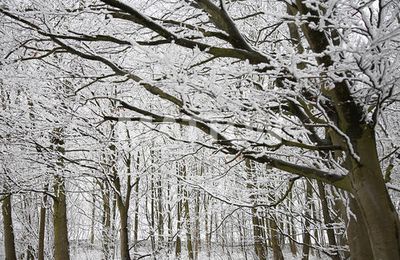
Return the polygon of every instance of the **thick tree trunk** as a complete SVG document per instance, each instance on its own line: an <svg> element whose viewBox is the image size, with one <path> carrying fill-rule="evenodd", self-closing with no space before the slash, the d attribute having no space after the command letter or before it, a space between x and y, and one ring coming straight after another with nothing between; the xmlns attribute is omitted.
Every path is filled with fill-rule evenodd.
<svg viewBox="0 0 400 260"><path fill-rule="evenodd" d="M66 201L65 186L63 178L59 176L55 176L54 184L54 188L55 198L53 204L53 216L54 238L54 254L55 260L70 260L69 251L69 246L68 233L67 220Z"/></svg>
<svg viewBox="0 0 400 260"><path fill-rule="evenodd" d="M117 191L115 194L116 196L118 210L120 218L120 252L121 260L130 260L129 247L129 242L128 219L128 213L130 205L130 198L132 186L131 183L131 177L132 176L128 175L126 186L127 186L125 197L125 200L121 195L122 193L120 180L116 173L115 172L115 176L114 185ZM130 173L130 168L128 167L129 171L127 172Z"/></svg>
<svg viewBox="0 0 400 260"><path fill-rule="evenodd" d="M343 204L340 209L341 214L347 223L347 235L351 259L400 259L400 229L398 216L393 206L385 185L376 149L374 130L365 125L359 139L354 142L355 151L361 160L357 162L353 159L348 159L345 166L349 169L351 182L351 194L349 194L349 209ZM347 213L350 210L352 214Z"/></svg>
<svg viewBox="0 0 400 260"><path fill-rule="evenodd" d="M375 259L400 259L400 227L399 218L392 203L386 188L380 166L379 160L376 149L376 145L374 131L366 126L361 136L356 143L357 152L361 162L355 166L350 174L353 190L354 198L360 210L360 214L356 214L357 219L364 218L373 254Z"/></svg>
<svg viewBox="0 0 400 260"><path fill-rule="evenodd" d="M356 217L350 215L350 219L347 219L348 213L346 210L341 213L347 220L345 221L348 223L347 234L348 239L347 240L350 250L350 256L352 260L374 259L373 253L372 251L372 247L370 243L369 236L366 226L365 220L354 198L350 196L349 201L349 206L352 212Z"/></svg>
<svg viewBox="0 0 400 260"><path fill-rule="evenodd" d="M13 224L12 217L11 196L10 194L3 199L2 206L3 225L4 231L3 235L4 235L5 260L17 260L16 255L14 237Z"/></svg>
<svg viewBox="0 0 400 260"><path fill-rule="evenodd" d="M348 86L353 83L345 80L332 82L334 88L322 89L324 95L330 98L335 110L335 114L331 119L346 136L343 140L342 147L346 150L347 160L346 166L349 171L350 180L351 184L349 190L353 195L360 212L356 217L358 219L364 218L370 243L363 246L371 246L374 259L400 259L400 225L398 216L393 206L385 185L376 149L374 126L364 120L366 116L361 108L354 99ZM330 44L325 32L318 30L304 22L301 28L313 52L318 54L323 53L327 50ZM296 0L296 7L300 13L308 16L308 22L316 24L320 23L320 13L306 5L304 0ZM325 54L316 58L318 63L327 68L335 64L329 55Z"/></svg>
<svg viewBox="0 0 400 260"><path fill-rule="evenodd" d="M347 209L343 202L339 209L340 213L347 224L347 235L351 259L400 259L399 226L399 220L386 189L377 154L373 129L367 127L363 131L361 136L354 145L355 150L360 159L360 163L350 159L345 163L350 172L351 184L352 188L349 197L349 204ZM353 214L348 214L349 210Z"/></svg>
<svg viewBox="0 0 400 260"><path fill-rule="evenodd" d="M128 236L129 238L128 231L128 218L127 211L124 207L119 210L120 216L120 248L121 260L130 260L129 247L129 243Z"/></svg>

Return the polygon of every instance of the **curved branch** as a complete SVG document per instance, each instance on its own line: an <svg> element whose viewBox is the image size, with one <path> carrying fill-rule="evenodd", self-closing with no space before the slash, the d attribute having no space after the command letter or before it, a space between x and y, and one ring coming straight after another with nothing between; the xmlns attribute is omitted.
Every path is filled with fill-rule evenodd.
<svg viewBox="0 0 400 260"><path fill-rule="evenodd" d="M269 63L269 59L265 56L260 53L255 51L250 48L244 48L246 49L238 48L228 48L216 47L184 38L182 38L175 34L171 32L161 25L157 23L150 18L144 15L130 6L126 4L116 0L100 0L103 2L111 6L118 8L123 11L127 13L131 16L131 21L135 23L139 24L155 32L172 43L173 42L178 45L188 48L193 49L197 48L210 54L219 57L226 57L235 58L243 60L249 60L252 64L265 63ZM268 69L273 69L273 66L268 66ZM112 15L115 17L118 17L117 13ZM126 14L124 19L127 19Z"/></svg>
<svg viewBox="0 0 400 260"><path fill-rule="evenodd" d="M221 0L221 8L218 7L213 3L209 0L195 0L198 5L202 9L209 15L210 19L216 27L226 32L229 36L228 42L229 41L233 47L250 51L254 51L252 47L248 43L245 39L240 32L232 19L227 12L224 5Z"/></svg>

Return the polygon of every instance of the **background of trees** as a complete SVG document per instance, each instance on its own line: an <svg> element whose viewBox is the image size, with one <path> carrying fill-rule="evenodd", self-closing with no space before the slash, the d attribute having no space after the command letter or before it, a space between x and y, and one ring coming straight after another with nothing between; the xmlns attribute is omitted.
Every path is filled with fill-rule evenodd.
<svg viewBox="0 0 400 260"><path fill-rule="evenodd" d="M162 257L198 259L206 256L211 258L280 259L290 254L307 259L312 255L337 259L398 259L400 250L398 154L399 145L398 118L400 26L399 5L396 1L219 1L203 0L169 1L2 1L0 8L0 98L0 137L3 237L7 259L47 259L75 259L78 251L96 252L105 259L135 259L143 257L158 259Z"/></svg>

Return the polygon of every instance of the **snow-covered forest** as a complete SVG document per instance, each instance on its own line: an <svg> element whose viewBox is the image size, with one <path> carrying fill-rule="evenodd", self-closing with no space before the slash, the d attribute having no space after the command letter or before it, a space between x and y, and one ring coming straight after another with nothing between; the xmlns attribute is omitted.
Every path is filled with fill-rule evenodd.
<svg viewBox="0 0 400 260"><path fill-rule="evenodd" d="M0 201L1 205L0 258L8 260L133 259L248 259L334 259L391 260L400 259L400 51L400 4L398 0L53 0L0 0Z"/></svg>

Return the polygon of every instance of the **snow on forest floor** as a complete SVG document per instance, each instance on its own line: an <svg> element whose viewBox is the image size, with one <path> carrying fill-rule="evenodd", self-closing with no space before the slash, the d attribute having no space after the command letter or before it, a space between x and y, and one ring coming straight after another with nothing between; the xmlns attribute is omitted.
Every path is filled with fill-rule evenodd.
<svg viewBox="0 0 400 260"><path fill-rule="evenodd" d="M247 259L242 251L233 252L229 253L225 253L221 250L214 250L209 258L206 252L200 252L198 260L257 260L253 252L247 252ZM100 250L83 248L79 248L71 251L71 260L97 260L102 259L102 253ZM294 256L291 254L289 250L284 250L284 260L294 260L301 259L300 255ZM162 255L158 255L154 258L158 260L171 260L176 259L175 256ZM313 255L308 259L312 260L316 260L320 259L323 260L328 259L325 255L317 256ZM151 256L140 258L146 260L154 259ZM186 255L182 255L181 259L184 260L189 259ZM272 259L272 252L269 252L268 259ZM117 256L115 256L114 260L121 259ZM143 252L139 255L146 255L146 252Z"/></svg>
<svg viewBox="0 0 400 260"><path fill-rule="evenodd" d="M247 258L242 251L238 250L230 250L230 253L225 252L220 248L216 249L213 249L210 258L207 254L207 252L200 252L198 260L255 260L257 259L252 249L246 252ZM82 247L72 245L70 253L71 253L71 260L99 260L103 258L103 254L97 245L95 248L84 246L80 246ZM174 260L177 258L173 255L164 255L160 254L155 257L150 256L144 257L140 259L147 260ZM289 250L289 249L284 249L283 253L285 260L296 260L301 259L301 255L293 256ZM308 260L324 260L329 258L325 255L317 256L313 255L312 254ZM151 250L150 247L147 251L145 247L142 247L138 255L148 255ZM4 248L0 247L0 260L5 259L3 249ZM119 255L119 251L115 250L114 260L120 260ZM268 259L273 259L272 252L268 252ZM189 259L187 255L183 254L181 260Z"/></svg>

